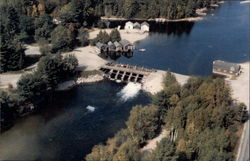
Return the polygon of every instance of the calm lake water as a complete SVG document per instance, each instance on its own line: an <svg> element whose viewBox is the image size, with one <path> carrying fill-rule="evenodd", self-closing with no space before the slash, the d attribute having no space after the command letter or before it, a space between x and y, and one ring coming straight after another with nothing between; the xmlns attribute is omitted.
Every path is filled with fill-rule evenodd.
<svg viewBox="0 0 250 161"><path fill-rule="evenodd" d="M55 97L55 101L36 114L22 119L12 128L0 136L0 160L31 160L78 161L83 160L84 156L91 151L93 145L103 142L114 135L119 130L125 126L125 122L128 118L132 106L139 104L145 105L150 103L150 96L139 90L138 86L132 86L106 81L99 83L79 86L70 91L60 93ZM149 37L137 43L136 48L145 48L147 51L143 53L135 52L133 57L129 59L124 57L118 59L119 62L126 63L164 70L169 69L174 72L192 75L211 75L212 61L216 59L240 63L249 60L250 46L250 4L242 4L238 1L232 1L224 4L219 8L212 12L202 21L197 22L167 23L156 24L152 23L152 31ZM125 22L117 22L112 25L121 24Z"/></svg>
<svg viewBox="0 0 250 161"><path fill-rule="evenodd" d="M249 61L250 49L250 3L242 4L238 1L231 1L225 3L215 10L210 12L203 21L193 23L193 22L170 23L158 24L152 23L153 31L149 37L137 43L135 48L145 48L147 52L135 52L133 57L129 59L122 57L118 60L119 62L131 64L153 68L165 70L169 69L174 72L187 75L197 75L206 76L211 74L212 70L212 61L218 59L238 63Z"/></svg>

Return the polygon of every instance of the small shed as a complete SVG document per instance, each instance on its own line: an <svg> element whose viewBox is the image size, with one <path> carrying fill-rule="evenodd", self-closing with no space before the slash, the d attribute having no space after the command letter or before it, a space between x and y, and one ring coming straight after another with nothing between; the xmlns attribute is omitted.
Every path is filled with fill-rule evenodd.
<svg viewBox="0 0 250 161"><path fill-rule="evenodd" d="M149 32L150 28L148 23L147 22L143 22L141 25L141 30L145 32Z"/></svg>
<svg viewBox="0 0 250 161"><path fill-rule="evenodd" d="M124 28L128 30L132 30L133 28L133 23L130 21L126 22L126 23Z"/></svg>
<svg viewBox="0 0 250 161"><path fill-rule="evenodd" d="M133 25L133 29L137 29L140 30L141 29L141 25L137 22L136 21Z"/></svg>
<svg viewBox="0 0 250 161"><path fill-rule="evenodd" d="M116 48L114 44L110 41L108 43L109 52L116 52Z"/></svg>
<svg viewBox="0 0 250 161"><path fill-rule="evenodd" d="M122 46L123 50L123 52L132 52L134 48L134 45L132 44L127 40L124 39L119 42Z"/></svg>
<svg viewBox="0 0 250 161"><path fill-rule="evenodd" d="M114 44L116 48L117 53L118 52L122 52L122 46L119 42L115 41Z"/></svg>
<svg viewBox="0 0 250 161"><path fill-rule="evenodd" d="M232 63L219 60L215 60L214 62L213 60L213 73L216 74L228 76L231 75L236 75L236 76L240 74L240 72L241 66L235 63Z"/></svg>
<svg viewBox="0 0 250 161"><path fill-rule="evenodd" d="M99 53L109 52L108 51L108 45L98 42L97 44L96 42L96 46L97 48Z"/></svg>

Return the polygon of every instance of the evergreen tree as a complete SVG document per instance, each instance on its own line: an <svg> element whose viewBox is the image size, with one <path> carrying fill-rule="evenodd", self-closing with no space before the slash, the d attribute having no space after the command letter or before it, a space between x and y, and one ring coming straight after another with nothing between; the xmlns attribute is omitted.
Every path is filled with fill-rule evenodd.
<svg viewBox="0 0 250 161"><path fill-rule="evenodd" d="M113 29L115 30L112 30L110 34L110 38L112 42L118 41L118 43L121 39L121 36L119 31L117 29Z"/></svg>
<svg viewBox="0 0 250 161"><path fill-rule="evenodd" d="M35 34L35 40L38 41L41 39L49 39L54 28L54 25L52 21L52 17L48 16L50 15L45 14L35 19L35 29L36 27Z"/></svg>
<svg viewBox="0 0 250 161"><path fill-rule="evenodd" d="M52 42L51 40L52 46L52 51L53 53L60 52L68 51L72 50L75 45L74 43L76 39L76 38L72 32L67 28L61 25L58 25L54 30L51 35L52 35Z"/></svg>

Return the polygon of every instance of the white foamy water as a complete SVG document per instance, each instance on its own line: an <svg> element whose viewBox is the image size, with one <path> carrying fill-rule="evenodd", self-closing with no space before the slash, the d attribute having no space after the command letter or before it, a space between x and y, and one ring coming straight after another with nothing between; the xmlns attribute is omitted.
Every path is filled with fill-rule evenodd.
<svg viewBox="0 0 250 161"><path fill-rule="evenodd" d="M127 84L118 94L118 95L120 98L120 100L124 102L132 98L136 97L141 89L141 84L137 83L133 83L131 82Z"/></svg>
<svg viewBox="0 0 250 161"><path fill-rule="evenodd" d="M93 112L94 112L96 108L92 106L88 105L86 108L88 111Z"/></svg>

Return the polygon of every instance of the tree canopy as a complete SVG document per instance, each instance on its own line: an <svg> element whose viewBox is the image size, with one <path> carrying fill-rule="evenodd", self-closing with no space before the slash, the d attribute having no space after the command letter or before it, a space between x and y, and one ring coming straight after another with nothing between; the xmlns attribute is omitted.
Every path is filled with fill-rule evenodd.
<svg viewBox="0 0 250 161"><path fill-rule="evenodd" d="M126 125L127 127L118 132L113 138L108 140L106 145L99 145L99 148L107 150L103 153L99 153L98 149L93 148L91 153L86 158L87 161L92 161L90 157L101 158L108 161L127 160L150 161L203 161L233 161L235 148L239 139L237 132L241 130L243 121L246 121L246 106L243 104L237 104L232 100L229 87L222 78L207 78L191 77L186 84L181 87L171 73L167 72L163 82L164 86L164 90L158 93L153 99L153 105L144 107L140 106L136 106L132 109ZM156 149L148 153L138 153L148 140L157 136L163 127L169 134L158 143ZM132 148L126 149L127 145L134 144Z"/></svg>

